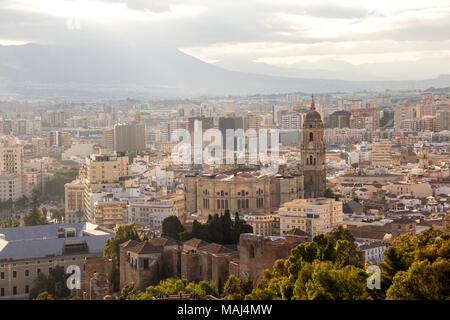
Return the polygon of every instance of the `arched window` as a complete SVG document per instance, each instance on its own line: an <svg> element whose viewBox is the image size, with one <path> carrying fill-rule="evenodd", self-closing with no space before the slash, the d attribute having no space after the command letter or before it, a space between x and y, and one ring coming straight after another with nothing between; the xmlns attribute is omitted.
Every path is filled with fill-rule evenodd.
<svg viewBox="0 0 450 320"><path fill-rule="evenodd" d="M314 165L316 165L316 158L314 158Z"/></svg>
<svg viewBox="0 0 450 320"><path fill-rule="evenodd" d="M313 132L310 132L309 137L309 141L313 141Z"/></svg>
<svg viewBox="0 0 450 320"><path fill-rule="evenodd" d="M238 209L241 209L241 201L239 198L237 201L237 205Z"/></svg>
<svg viewBox="0 0 450 320"><path fill-rule="evenodd" d="M313 163L313 158L311 154L309 161L309 164L312 165Z"/></svg>

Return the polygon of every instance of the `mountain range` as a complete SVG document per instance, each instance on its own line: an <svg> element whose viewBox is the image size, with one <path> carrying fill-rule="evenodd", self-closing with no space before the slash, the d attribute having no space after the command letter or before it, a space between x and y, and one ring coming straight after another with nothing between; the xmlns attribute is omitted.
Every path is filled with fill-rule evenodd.
<svg viewBox="0 0 450 320"><path fill-rule="evenodd" d="M45 97L51 96L106 97L152 96L157 97L179 97L260 94L299 92L313 92L317 93L342 91L383 90L421 90L431 87L450 87L450 75L441 75L435 78L420 80L360 81L350 80L352 72L355 79L359 79L354 69L349 69L347 76L341 75L345 80L332 78L334 73L323 70L322 74L315 69L305 70L289 70L277 73L278 67L264 66L273 69L269 75L246 68L238 70L223 63L209 64L173 48L128 47L83 46L71 47L47 45L28 44L16 46L0 46L0 95L6 96Z"/></svg>

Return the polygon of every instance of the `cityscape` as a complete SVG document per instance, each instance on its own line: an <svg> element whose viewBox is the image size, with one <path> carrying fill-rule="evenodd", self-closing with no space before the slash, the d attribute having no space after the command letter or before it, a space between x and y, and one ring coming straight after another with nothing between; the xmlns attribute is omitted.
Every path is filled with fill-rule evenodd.
<svg viewBox="0 0 450 320"><path fill-rule="evenodd" d="M243 1L241 9L218 1L59 1L43 0L40 5L27 0L0 1L0 300L124 300L179 301L173 314L203 317L218 315L269 315L274 300L450 300L450 37L450 5L444 1L359 4L351 2L294 2ZM240 305L222 304L221 310L194 304L218 301L246 301ZM264 304L254 305L251 300L265 300Z"/></svg>

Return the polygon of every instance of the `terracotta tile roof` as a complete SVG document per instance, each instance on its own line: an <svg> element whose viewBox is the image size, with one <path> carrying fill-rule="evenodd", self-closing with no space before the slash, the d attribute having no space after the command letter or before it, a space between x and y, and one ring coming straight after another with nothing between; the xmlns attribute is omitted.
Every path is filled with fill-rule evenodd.
<svg viewBox="0 0 450 320"><path fill-rule="evenodd" d="M157 246L153 245L148 241L144 241L129 249L131 251L138 254L143 254L160 253L164 250L163 249L161 246Z"/></svg>
<svg viewBox="0 0 450 320"><path fill-rule="evenodd" d="M292 235L305 237L309 237L307 233L304 231L298 228L295 228L291 230L286 233L286 235Z"/></svg>
<svg viewBox="0 0 450 320"><path fill-rule="evenodd" d="M215 243L211 243L201 247L200 250L205 251L209 253L216 253L214 254L221 253L231 253L232 251L232 250L221 245Z"/></svg>
<svg viewBox="0 0 450 320"><path fill-rule="evenodd" d="M163 246L161 247L177 245L178 243L174 239L167 237L157 237L150 240L149 241L152 245L157 246Z"/></svg>
<svg viewBox="0 0 450 320"><path fill-rule="evenodd" d="M190 246L198 249L199 248L204 247L202 246L208 245L208 243L200 239L194 238L191 239L186 241L182 244L185 245Z"/></svg>
<svg viewBox="0 0 450 320"><path fill-rule="evenodd" d="M127 248L136 246L139 242L138 242L134 240L129 240L119 245L122 246L120 247Z"/></svg>

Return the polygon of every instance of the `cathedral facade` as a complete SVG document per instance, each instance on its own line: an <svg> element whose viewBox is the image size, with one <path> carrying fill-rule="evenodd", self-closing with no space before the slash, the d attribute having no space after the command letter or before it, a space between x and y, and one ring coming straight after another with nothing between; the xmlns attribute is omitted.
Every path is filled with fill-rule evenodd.
<svg viewBox="0 0 450 320"><path fill-rule="evenodd" d="M280 167L279 172L271 175L263 175L260 170L254 171L239 169L226 171L216 174L191 174L185 176L185 211L187 215L195 214L200 218L216 214L222 214L228 209L232 215L236 212L240 214L270 212L276 212L282 204L300 198L308 198L323 197L326 186L326 173L324 129L320 114L315 110L314 99L306 116L303 126L303 141L301 151L301 162L294 168L288 168Z"/></svg>

